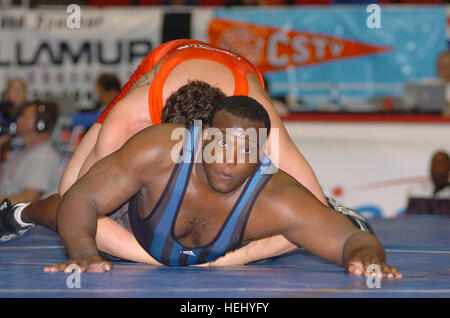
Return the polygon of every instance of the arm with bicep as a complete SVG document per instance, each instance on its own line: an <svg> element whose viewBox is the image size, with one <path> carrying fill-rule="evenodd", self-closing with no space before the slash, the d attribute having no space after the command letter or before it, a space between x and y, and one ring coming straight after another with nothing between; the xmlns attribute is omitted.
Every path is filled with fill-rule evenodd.
<svg viewBox="0 0 450 318"><path fill-rule="evenodd" d="M305 248L314 254L328 261L333 262L344 267L348 274L370 276L370 265L377 265L381 270L380 275L390 278L403 276L394 268L386 264L386 254L384 248L375 236L357 229L346 217L324 206L306 189L300 185L286 193L292 192L289 197L301 198L301 205L295 204L291 201L284 205L283 217L285 222L284 229L281 234L288 240L294 244Z"/></svg>
<svg viewBox="0 0 450 318"><path fill-rule="evenodd" d="M139 147L143 148L142 143L130 141L116 152L99 161L66 192L58 208L57 225L59 234L68 252L70 259L67 263L47 267L45 271L55 271L68 270L68 265L77 264L83 272L84 270L101 272L110 270L112 266L109 262L105 262L99 255L95 241L97 226L97 218L110 213L142 188L143 184L142 176L143 174L142 167L151 155L151 151L139 150Z"/></svg>

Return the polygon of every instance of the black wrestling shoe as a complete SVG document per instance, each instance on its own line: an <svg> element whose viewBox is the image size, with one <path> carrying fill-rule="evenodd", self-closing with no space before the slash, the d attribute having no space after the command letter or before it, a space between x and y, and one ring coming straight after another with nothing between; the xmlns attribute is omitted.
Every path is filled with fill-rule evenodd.
<svg viewBox="0 0 450 318"><path fill-rule="evenodd" d="M34 227L34 225L24 226L20 226L15 219L14 214L14 210L17 205L12 205L8 199L5 199L0 205L0 242L4 242L12 240L23 235L29 230Z"/></svg>
<svg viewBox="0 0 450 318"><path fill-rule="evenodd" d="M353 224L361 230L372 234L375 235L375 233L373 229L367 219L357 212L353 210L342 205L335 200L329 197L326 197L326 199L331 208L347 217Z"/></svg>

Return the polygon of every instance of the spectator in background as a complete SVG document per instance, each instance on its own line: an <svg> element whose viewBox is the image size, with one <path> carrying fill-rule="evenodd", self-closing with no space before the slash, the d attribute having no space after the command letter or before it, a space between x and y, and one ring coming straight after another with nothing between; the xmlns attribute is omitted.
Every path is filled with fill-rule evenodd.
<svg viewBox="0 0 450 318"><path fill-rule="evenodd" d="M113 74L108 74L104 73L106 74L101 74L98 78L96 82L96 88L98 99L97 103L94 107L93 111L100 112L110 104L110 102L114 99L121 89L121 84L117 76Z"/></svg>
<svg viewBox="0 0 450 318"><path fill-rule="evenodd" d="M59 180L60 168L60 156L53 148L51 144L50 138L52 131L56 124L59 114L58 105L49 102L45 103L35 101L25 105L17 120L17 136L22 139L24 146L22 149L12 151L7 158L1 165L0 186L0 197L2 201L6 196L10 199L12 203L21 202L30 202L36 200L44 195L56 192ZM0 142L5 143L10 137L2 136Z"/></svg>
<svg viewBox="0 0 450 318"><path fill-rule="evenodd" d="M25 106L27 97L27 90L26 83L20 78L16 77L11 79L7 82L6 88L3 94L3 102L8 103L13 107L19 109L23 108Z"/></svg>
<svg viewBox="0 0 450 318"><path fill-rule="evenodd" d="M7 82L6 88L3 94L1 103L0 104L0 110L2 114L2 119L9 121L14 121L26 103L27 97L27 90L26 83L20 78L16 77L11 79Z"/></svg>
<svg viewBox="0 0 450 318"><path fill-rule="evenodd" d="M450 158L448 153L444 151L438 151L434 153L432 158L430 168L431 180L427 182L421 184L411 189L409 195L410 198L427 198L446 199L450 199L450 185L449 181L450 165Z"/></svg>

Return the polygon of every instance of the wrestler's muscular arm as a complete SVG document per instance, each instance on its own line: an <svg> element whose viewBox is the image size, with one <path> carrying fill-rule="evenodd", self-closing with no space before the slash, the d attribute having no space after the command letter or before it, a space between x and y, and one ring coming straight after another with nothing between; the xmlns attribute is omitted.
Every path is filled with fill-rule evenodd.
<svg viewBox="0 0 450 318"><path fill-rule="evenodd" d="M386 264L386 253L381 244L375 236L357 229L346 217L338 213L332 213L329 208L320 203L308 190L285 173L281 172L274 179L271 187L260 195L261 201L255 204L256 211L250 217L244 237L256 235L265 235L278 232L295 245L304 247L319 257L345 267L348 274L369 276L368 268L370 264L380 265L381 273L389 278L401 277L400 273L394 268Z"/></svg>
<svg viewBox="0 0 450 318"><path fill-rule="evenodd" d="M82 271L101 272L111 270L112 264L105 261L99 256L95 240L97 225L97 218L113 211L145 186L145 180L152 177L147 166L158 167L158 163L161 156L161 140L165 139L156 132L148 136L150 130L162 131L160 127L150 127L134 136L119 150L99 161L66 192L58 208L57 226L59 234L69 254L70 260L62 264L46 267L46 271L58 271L65 270L70 264L77 264Z"/></svg>

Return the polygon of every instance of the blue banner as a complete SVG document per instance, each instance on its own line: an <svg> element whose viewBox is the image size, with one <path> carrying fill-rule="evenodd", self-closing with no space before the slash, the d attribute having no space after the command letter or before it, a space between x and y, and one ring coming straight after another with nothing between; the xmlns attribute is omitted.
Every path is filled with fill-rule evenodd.
<svg viewBox="0 0 450 318"><path fill-rule="evenodd" d="M293 95L304 99L309 108L315 109L332 105L340 107L363 107L368 99L387 96L402 98L404 94L404 83L419 81L423 79L436 77L436 60L439 54L446 49L446 14L444 6L428 6L378 7L379 11L368 11L368 6L332 6L334 7L286 8L219 9L214 11L214 16L209 25L209 42L233 50L247 57L260 68L269 82L272 95L277 96Z"/></svg>

